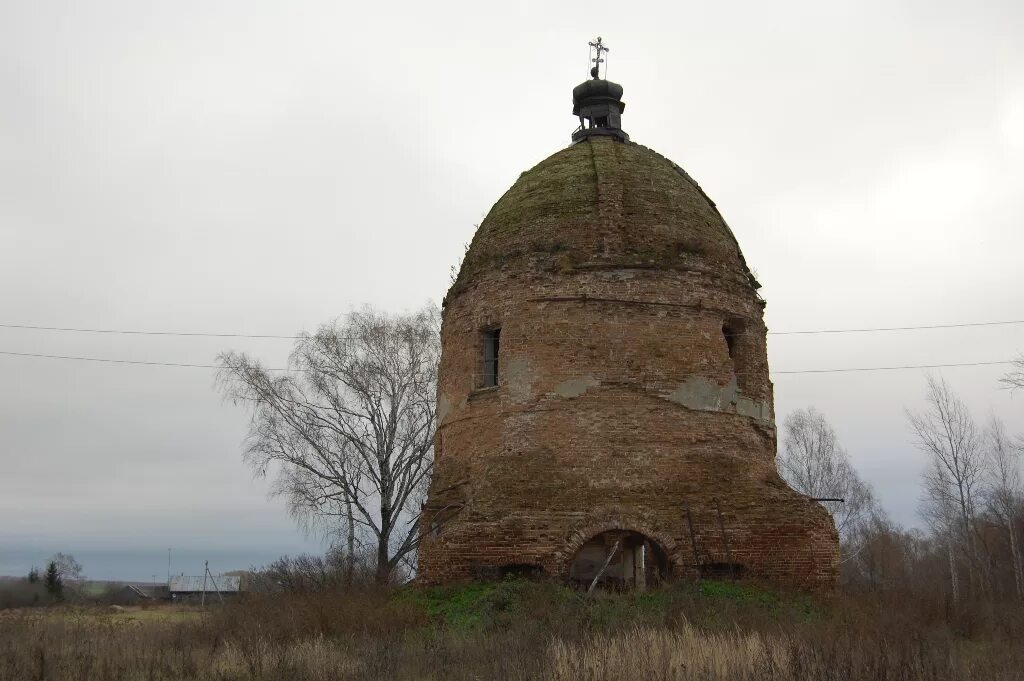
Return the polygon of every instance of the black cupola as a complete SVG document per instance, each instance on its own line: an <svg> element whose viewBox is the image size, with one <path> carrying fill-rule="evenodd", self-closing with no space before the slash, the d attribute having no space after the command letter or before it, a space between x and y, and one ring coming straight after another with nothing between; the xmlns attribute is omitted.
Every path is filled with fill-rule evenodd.
<svg viewBox="0 0 1024 681"><path fill-rule="evenodd" d="M580 127L571 135L574 143L593 135L611 136L626 142L630 137L621 128L621 117L626 104L622 102L623 86L600 77L600 66L607 61L601 55L610 49L603 45L602 38L598 37L596 41L589 43L592 53L597 55L590 59L595 64L591 71L592 78L573 88L573 115L579 117Z"/></svg>

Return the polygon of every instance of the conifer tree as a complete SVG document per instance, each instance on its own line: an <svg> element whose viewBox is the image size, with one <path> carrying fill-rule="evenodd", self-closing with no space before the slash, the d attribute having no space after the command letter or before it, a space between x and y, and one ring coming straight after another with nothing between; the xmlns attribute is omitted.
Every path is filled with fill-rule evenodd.
<svg viewBox="0 0 1024 681"><path fill-rule="evenodd" d="M63 579L58 568L56 561L51 560L47 566L44 578L46 591L56 600L59 601L63 600Z"/></svg>

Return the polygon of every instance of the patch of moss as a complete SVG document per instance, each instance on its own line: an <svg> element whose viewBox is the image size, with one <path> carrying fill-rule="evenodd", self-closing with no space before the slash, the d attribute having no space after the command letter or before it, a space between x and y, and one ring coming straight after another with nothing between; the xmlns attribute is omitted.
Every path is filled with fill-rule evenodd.
<svg viewBox="0 0 1024 681"><path fill-rule="evenodd" d="M697 585L698 593L704 598L712 600L727 601L740 605L768 611L780 617L802 619L814 619L822 614L821 608L809 595L797 593L783 595L769 589L747 582L736 582L720 580L702 580Z"/></svg>
<svg viewBox="0 0 1024 681"><path fill-rule="evenodd" d="M698 582L698 588L700 595L709 598L717 598L762 605L774 605L780 600L775 593L743 583L708 579Z"/></svg>
<svg viewBox="0 0 1024 681"><path fill-rule="evenodd" d="M399 593L398 598L414 603L422 607L432 619L439 624L458 630L472 630L480 628L492 612L516 610L518 604L514 593L510 593L506 583L475 583L448 587L412 588Z"/></svg>
<svg viewBox="0 0 1024 681"><path fill-rule="evenodd" d="M511 578L502 582L469 584L443 587L409 588L398 592L395 597L423 608L435 626L463 632L504 629L530 625L546 630L569 627L576 630L605 631L631 626L658 625L680 617L711 622L753 616L771 621L787 619L813 619L822 613L810 596L783 595L754 584L721 580L679 583L643 592L610 593L601 591L588 595L577 589L551 582L536 582Z"/></svg>

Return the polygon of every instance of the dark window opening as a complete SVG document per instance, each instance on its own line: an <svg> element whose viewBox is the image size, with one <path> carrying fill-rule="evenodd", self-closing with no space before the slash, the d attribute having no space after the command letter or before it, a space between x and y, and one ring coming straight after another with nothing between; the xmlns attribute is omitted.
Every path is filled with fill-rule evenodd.
<svg viewBox="0 0 1024 681"><path fill-rule="evenodd" d="M482 387L494 387L498 385L499 375L499 361L500 329L491 329L483 332L483 374Z"/></svg>
<svg viewBox="0 0 1024 681"><path fill-rule="evenodd" d="M500 574L503 579L542 579L545 575L545 571L542 565L523 563L513 563L500 566Z"/></svg>
<svg viewBox="0 0 1024 681"><path fill-rule="evenodd" d="M473 580L479 582L493 582L508 579L520 579L539 580L545 576L545 571L542 565L523 563L511 563L500 565L493 565L475 564L471 566L470 571Z"/></svg>
<svg viewBox="0 0 1024 681"><path fill-rule="evenodd" d="M767 373L764 358L763 326L752 326L755 332L752 336L749 320L737 317L730 317L723 320L721 331L728 357L728 364L723 363L723 370L731 369L739 390L750 398L764 394L763 378Z"/></svg>
<svg viewBox="0 0 1024 681"><path fill-rule="evenodd" d="M713 562L704 564L699 566L700 575L704 578L720 579L723 578L738 579L742 578L745 568L744 564L723 562Z"/></svg>
<svg viewBox="0 0 1024 681"><path fill-rule="evenodd" d="M736 348L740 332L736 325L727 321L722 327L722 331L727 347L729 357L734 361L736 358Z"/></svg>

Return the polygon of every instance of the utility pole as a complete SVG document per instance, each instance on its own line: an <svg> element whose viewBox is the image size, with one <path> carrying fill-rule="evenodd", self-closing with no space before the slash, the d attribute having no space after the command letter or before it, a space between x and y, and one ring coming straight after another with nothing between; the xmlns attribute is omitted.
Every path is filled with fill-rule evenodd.
<svg viewBox="0 0 1024 681"><path fill-rule="evenodd" d="M168 548L168 560L167 577L168 587L170 586L171 570L171 548Z"/></svg>
<svg viewBox="0 0 1024 681"><path fill-rule="evenodd" d="M205 609L205 603L207 580L207 575L209 574L208 561L206 561L204 567L204 577L202 594L201 601L201 607Z"/></svg>

